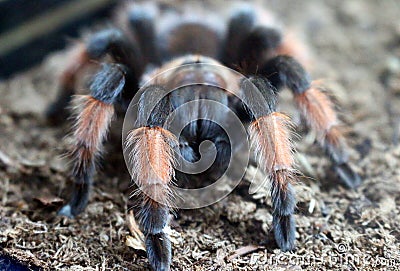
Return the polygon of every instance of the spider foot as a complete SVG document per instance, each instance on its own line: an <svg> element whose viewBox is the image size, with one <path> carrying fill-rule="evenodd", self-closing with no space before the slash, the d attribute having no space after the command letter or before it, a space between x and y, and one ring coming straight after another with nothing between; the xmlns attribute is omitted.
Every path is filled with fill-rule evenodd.
<svg viewBox="0 0 400 271"><path fill-rule="evenodd" d="M148 234L145 241L147 254L151 267L156 271L169 271L171 262L172 255L171 250L171 243L166 233L161 232L157 234Z"/></svg>
<svg viewBox="0 0 400 271"><path fill-rule="evenodd" d="M345 163L338 165L334 165L333 168L335 172L338 176L342 183L348 187L348 188L353 189L357 188L362 182L360 175L355 172L347 163Z"/></svg>
<svg viewBox="0 0 400 271"><path fill-rule="evenodd" d="M293 215L281 216L275 215L273 218L273 226L275 238L277 244L279 248L283 251L293 251L295 248L295 221Z"/></svg>
<svg viewBox="0 0 400 271"><path fill-rule="evenodd" d="M64 216L72 219L72 218L76 217L72 214L71 208L72 207L68 204L64 206L58 211L57 215L60 216Z"/></svg>
<svg viewBox="0 0 400 271"><path fill-rule="evenodd" d="M75 218L75 216L79 215L86 207L87 204L83 203L76 203L70 202L62 207L58 212L57 215L62 216L64 216L70 218Z"/></svg>
<svg viewBox="0 0 400 271"><path fill-rule="evenodd" d="M89 193L89 184L75 184L75 186L72 195L71 200L58 211L58 215L61 216L65 216L71 218L73 218L81 213L86 207L88 203Z"/></svg>

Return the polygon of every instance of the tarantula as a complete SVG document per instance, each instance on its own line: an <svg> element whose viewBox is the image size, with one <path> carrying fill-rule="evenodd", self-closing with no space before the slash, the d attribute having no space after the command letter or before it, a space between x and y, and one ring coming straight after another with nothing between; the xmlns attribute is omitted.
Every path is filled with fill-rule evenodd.
<svg viewBox="0 0 400 271"><path fill-rule="evenodd" d="M276 243L282 251L289 251L295 249L295 223L293 214L295 209L295 193L291 183L295 179L294 162L290 140L290 121L287 116L276 111L276 101L278 93L285 87L293 92L295 101L308 126L318 134L317 140L329 156L340 180L350 187L356 187L360 182L360 176L349 167L345 139L339 128L339 121L332 102L319 85L312 81L309 74L297 60L296 45L286 39L280 29L270 24L259 9L244 4L230 14L227 20L220 18L209 20L201 15L194 19L193 11L183 7L152 3L136 3L121 10L123 14L118 17L121 27L105 29L95 33L82 45L77 46L73 57L61 77L61 90L58 98L48 110L49 119L60 118L74 93L75 84L83 69L95 61L101 63L101 67L89 86L90 94L78 96L75 100L76 116L73 137L72 155L74 160L72 174L75 183L71 199L60 211L61 215L73 217L85 210L94 172L96 157L100 155L102 145L117 107L125 109L143 83L145 79L174 67L180 67L166 75L153 84L144 86L139 100L137 126L126 139L133 150L131 156L134 166L132 176L139 189L135 194L135 217L144 236L149 263L154 270L169 270L172 256L170 240L164 230L168 223L171 197L170 190L176 171L173 162L173 152L177 149L187 161L199 160L199 144L205 140L213 141L217 151L216 163L200 178L207 179L210 173L223 169L231 152L227 136L217 124L204 119L204 108L194 112L182 112L177 116L184 120L187 115L195 114L198 120L187 125L178 138L164 127L168 115L185 102L196 99L206 99L215 100L231 108L247 126L249 137L254 145L258 164L269 176L272 185L271 191L273 214L273 227ZM268 110L258 115L247 108L239 98L224 89L233 84L240 90L242 97L246 97L246 82L238 79L237 75L207 68L186 68L195 63L223 65L244 74L265 99ZM150 113L146 105L156 96L185 83L202 82L206 85L190 85L182 88L178 94L171 92L164 96ZM223 121L228 118L221 112L219 118Z"/></svg>

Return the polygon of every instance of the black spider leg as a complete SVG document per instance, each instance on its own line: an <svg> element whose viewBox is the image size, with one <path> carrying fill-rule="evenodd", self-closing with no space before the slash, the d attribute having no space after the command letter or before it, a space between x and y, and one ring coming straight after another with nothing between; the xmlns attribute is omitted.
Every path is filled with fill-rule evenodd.
<svg viewBox="0 0 400 271"><path fill-rule="evenodd" d="M221 57L222 63L231 68L237 68L236 65L240 64L240 56L238 52L238 48L243 41L248 35L251 31L255 24L255 11L249 8L245 8L235 12L231 17L229 21L228 26L227 32L224 43L221 47Z"/></svg>
<svg viewBox="0 0 400 271"><path fill-rule="evenodd" d="M59 93L55 101L49 107L46 112L46 116L53 124L63 120L68 113L65 109L71 100L71 96L75 93L75 85L81 71L95 60L98 61L108 54L118 63L126 65L126 73L130 73L127 78L126 85L131 91L124 91L122 95L122 99L129 102L133 96L138 87L138 81L144 69L144 64L137 46L128 40L121 31L115 28L110 28L96 33L84 44L79 44L76 48L67 67L62 74L60 80L60 86Z"/></svg>
<svg viewBox="0 0 400 271"><path fill-rule="evenodd" d="M283 38L281 33L278 29L267 26L259 25L256 12L253 8L245 5L239 10L231 16L229 23L225 42L223 46L222 59L223 63L229 67L243 71L247 74L255 74L259 65L263 63L267 59L273 56L282 44Z"/></svg>
<svg viewBox="0 0 400 271"><path fill-rule="evenodd" d="M135 218L145 236L145 242L147 254L150 264L154 270L159 271L170 270L171 258L172 258L171 245L168 235L165 230L169 220L169 213L173 198L170 187L175 175L173 166L174 162L174 150L179 144L175 136L169 131L163 128L164 123L172 109L169 95L165 96L166 92L162 86L151 85L143 89L138 106L139 110L136 125L137 128L132 130L128 135L125 142L126 150L130 155L132 179L134 180L137 190L132 194L133 205L131 207L134 211ZM161 97L164 97L159 101L155 100Z"/></svg>
<svg viewBox="0 0 400 271"><path fill-rule="evenodd" d="M128 22L134 34L134 36L137 42L142 54L144 63L152 63L157 65L161 64L160 59L159 53L157 45L157 40L154 22L156 18L155 12L151 9L153 8L146 5L142 6L135 5L133 9L129 11L128 18Z"/></svg>
<svg viewBox="0 0 400 271"><path fill-rule="evenodd" d="M294 211L296 203L295 194L292 184L295 179L294 161L290 136L291 123L289 118L285 115L276 111L276 95L274 89L266 79L262 77L251 77L249 81L246 80L242 82L241 88L244 94L246 101L253 108L265 108L265 105L259 106L256 104L264 101L252 101L251 88L253 83L265 99L267 110L256 110L259 112L250 112L251 123L249 127L249 132L252 144L254 147L258 165L268 174L272 184L271 191L273 214L273 228L276 242L281 250L288 251L295 249L295 228Z"/></svg>
<svg viewBox="0 0 400 271"><path fill-rule="evenodd" d="M257 26L252 29L250 33L245 37L238 47L238 63L243 70L248 74L256 74L258 69L259 69L260 65L264 64L265 60L271 58L276 50L282 43L282 36L280 32L276 29L271 28L262 26Z"/></svg>
<svg viewBox="0 0 400 271"><path fill-rule="evenodd" d="M89 197L89 193L92 183L93 176L95 171L96 158L100 155L105 138L115 112L114 105L119 103L126 81L126 67L120 64L103 64L102 68L95 76L90 86L91 95L84 95L76 96L74 109L76 114L75 124L73 130L73 141L70 153L74 160L72 172L72 177L74 181L72 193L71 197L68 203L59 211L59 215L74 217L83 211L87 205Z"/></svg>
<svg viewBox="0 0 400 271"><path fill-rule="evenodd" d="M273 58L264 63L258 70L259 74L265 76L279 92L284 87L289 88L293 92L295 100L301 112L309 127L317 133L317 140L329 156L333 164L333 168L341 181L343 183L350 188L356 188L361 182L361 177L350 167L346 141L339 127L340 123L337 116L333 103L330 99L327 94L322 91L322 87L312 82L310 76L298 61L296 61L293 57L280 55Z"/></svg>

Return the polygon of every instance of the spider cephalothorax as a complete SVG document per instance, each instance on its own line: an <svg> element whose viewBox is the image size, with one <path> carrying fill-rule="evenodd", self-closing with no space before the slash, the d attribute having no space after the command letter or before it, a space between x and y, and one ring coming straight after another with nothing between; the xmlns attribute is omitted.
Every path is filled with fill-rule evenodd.
<svg viewBox="0 0 400 271"><path fill-rule="evenodd" d="M174 166L174 151L178 150L186 161L194 162L199 159L199 145L205 140L213 142L217 152L215 162L200 178L204 178L224 169L232 152L228 137L218 125L206 118L211 113L207 106L202 104L204 100L216 101L232 109L246 126L250 140L254 146L258 165L270 176L273 213L273 227L277 244L284 251L293 250L295 246L295 224L293 216L295 205L295 195L291 184L295 177L294 162L290 140L290 119L285 115L276 111L276 97L282 88L287 87L293 92L295 101L308 126L316 132L319 143L329 156L340 179L351 188L359 184L361 178L349 167L345 140L338 126L339 122L333 104L317 83L312 82L308 73L296 59L296 47L279 30L268 24L264 17L247 5L239 8L229 16L224 29L224 19L202 20L183 8L144 3L123 9L123 16L119 17L119 22L123 22L121 28L111 28L95 33L82 45L76 46L76 52L61 78L61 94L48 112L50 120L60 117L74 90L75 82L81 71L94 60L102 63L100 71L93 77L89 95L77 96L75 109L77 116L74 128L72 152L74 160L72 173L75 183L71 201L61 209L60 214L72 217L83 211L87 204L88 194L95 168L95 158L100 154L102 143L115 113L115 107L125 108L141 86L135 127L126 138L125 145L130 148L131 174L138 188L135 194L135 216L144 235L149 261L154 270L169 270L171 261L171 244L164 230L167 225L170 209L174 199L171 194L171 187L177 172ZM165 125L166 119L172 112L183 104L193 100L200 100L200 106L187 108L177 113L177 119L185 124L178 138ZM256 114L242 100L248 101L248 83L255 87L261 95L265 110ZM243 80L234 72L216 68L210 69L205 65L187 65L200 63L218 66L225 66L244 74L248 80ZM174 68L176 72L168 72L150 84L141 83L153 76ZM219 112L217 118L220 123L229 122L229 116L223 112ZM148 108L156 97L162 97L153 108ZM225 90L232 87L237 90L238 97ZM197 121L185 121L194 116ZM183 84L188 84L183 88L178 87Z"/></svg>

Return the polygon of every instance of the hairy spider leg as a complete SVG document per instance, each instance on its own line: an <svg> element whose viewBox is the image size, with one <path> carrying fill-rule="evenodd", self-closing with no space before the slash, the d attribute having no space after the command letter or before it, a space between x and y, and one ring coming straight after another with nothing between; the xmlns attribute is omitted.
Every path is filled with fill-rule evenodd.
<svg viewBox="0 0 400 271"><path fill-rule="evenodd" d="M266 77L272 84L278 92L284 87L289 88L294 94L294 98L297 105L308 126L317 133L317 140L329 156L334 166L333 166L341 181L350 188L356 188L361 182L361 177L350 167L346 141L344 136L340 128L340 122L335 111L333 103L326 93L322 92L322 86L316 82L312 82L310 76L298 61L292 57L279 55L269 60L259 69L259 73Z"/></svg>
<svg viewBox="0 0 400 271"><path fill-rule="evenodd" d="M136 126L140 126L128 134L125 147L130 154L130 164L134 167L131 169L132 177L137 187L132 195L133 203L132 208L140 229L145 236L145 242L147 254L150 264L154 270L159 271L169 270L172 256L171 249L171 243L165 229L169 220L169 213L173 198L170 187L175 175L174 166L174 156L173 149L179 145L177 138L170 132L162 127L164 122L171 111L171 105L168 94L157 103L153 111L148 108L153 99L164 96L165 91L162 86L152 85L145 88L143 94L140 96L138 117ZM151 112L147 117L147 112Z"/></svg>
<svg viewBox="0 0 400 271"><path fill-rule="evenodd" d="M291 127L291 122L288 116L276 111L276 95L273 88L265 78L259 77L251 77L250 82L254 84L266 100L269 110L263 116L251 116L252 121L249 127L249 131L251 142L254 147L258 165L268 174L272 183L271 187L271 191L273 214L273 228L276 242L281 250L286 251L292 251L295 247L295 227L294 212L296 203L294 190L292 184L295 179L294 159L293 157L290 131ZM244 81L241 86L243 91L246 92L246 82Z"/></svg>
<svg viewBox="0 0 400 271"><path fill-rule="evenodd" d="M117 14L119 15L122 13L123 22L121 24L121 28L123 29L127 26L129 34L133 35L133 38L137 43L142 55L144 63L160 64L160 55L158 50L156 32L154 21L156 20L157 13L156 8L148 3L130 3L128 7L123 6L124 10L122 10Z"/></svg>
<svg viewBox="0 0 400 271"><path fill-rule="evenodd" d="M124 88L125 82L124 66L119 64L104 64L102 70L95 76L93 81L90 86L91 95L82 95L76 96L74 100L75 124L73 128L73 142L71 147L70 153L74 160L73 164L72 175L74 183L71 199L58 213L63 216L74 217L84 210L88 202L89 193L92 182L93 175L95 171L96 158L101 154L102 146L114 114L114 105L118 100Z"/></svg>

